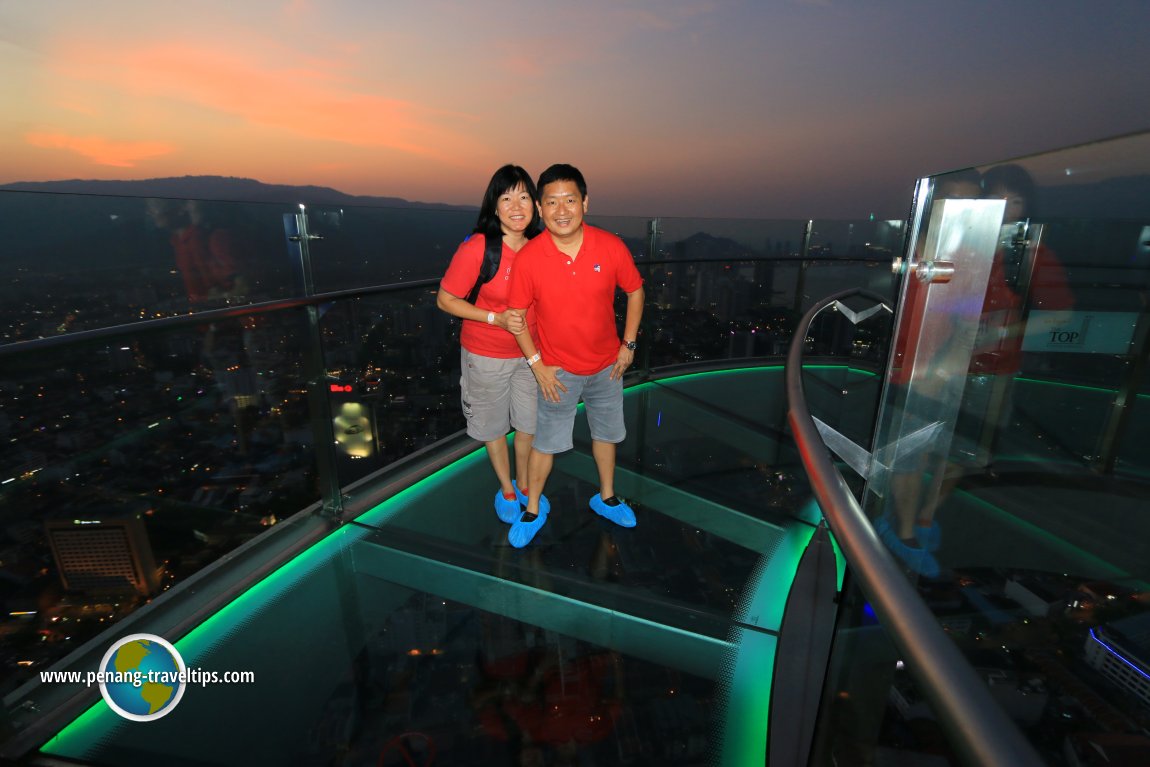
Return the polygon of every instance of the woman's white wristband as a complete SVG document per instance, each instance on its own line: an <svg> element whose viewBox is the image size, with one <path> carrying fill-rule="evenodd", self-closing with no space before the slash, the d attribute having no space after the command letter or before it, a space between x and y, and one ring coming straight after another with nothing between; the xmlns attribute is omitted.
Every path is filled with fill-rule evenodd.
<svg viewBox="0 0 1150 767"><path fill-rule="evenodd" d="M486 318L487 324L494 324L496 313L489 311Z"/></svg>
<svg viewBox="0 0 1150 767"><path fill-rule="evenodd" d="M527 365L532 366L541 359L541 353L536 353L531 357L527 359Z"/></svg>

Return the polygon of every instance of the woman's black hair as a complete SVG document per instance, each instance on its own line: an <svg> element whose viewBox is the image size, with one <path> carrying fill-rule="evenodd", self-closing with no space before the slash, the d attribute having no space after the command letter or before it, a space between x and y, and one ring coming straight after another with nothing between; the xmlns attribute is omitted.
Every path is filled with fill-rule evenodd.
<svg viewBox="0 0 1150 767"><path fill-rule="evenodd" d="M1036 183L1030 173L1021 166L1014 164L1008 164L994 167L986 171L982 179L982 186L984 193L988 195L993 194L1000 189L1005 189L1022 198L1026 215L1033 215L1031 208L1034 206L1037 189Z"/></svg>
<svg viewBox="0 0 1150 767"><path fill-rule="evenodd" d="M532 201L531 220L524 234L529 240L541 231L539 216L534 204L538 198L536 187L527 171L518 165L508 164L499 168L491 178L483 198L473 233L483 234L485 238L484 256L477 282L467 297L467 301L474 304L482 285L492 280L498 270L502 254L503 234L497 208L499 197L521 186L528 192Z"/></svg>

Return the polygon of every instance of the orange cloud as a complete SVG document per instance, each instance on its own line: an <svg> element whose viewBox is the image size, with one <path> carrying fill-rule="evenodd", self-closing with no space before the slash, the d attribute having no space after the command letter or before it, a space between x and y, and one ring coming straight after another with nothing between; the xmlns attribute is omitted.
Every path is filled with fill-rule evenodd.
<svg viewBox="0 0 1150 767"><path fill-rule="evenodd" d="M69 48L68 63L59 63L71 79L97 81L140 97L189 103L262 126L309 138L366 147L395 149L425 157L451 158L472 141L456 131L439 126L441 122L473 122L469 116L445 113L411 102L355 91L331 72L337 67L312 60L306 67L264 64L253 56L186 43L172 43L131 50L94 50L87 46Z"/></svg>
<svg viewBox="0 0 1150 767"><path fill-rule="evenodd" d="M134 167L140 160L172 153L175 147L164 142L148 141L113 141L97 136L73 136L61 133L38 132L24 135L26 142L32 146L50 149L65 149L76 153L97 164L118 167Z"/></svg>

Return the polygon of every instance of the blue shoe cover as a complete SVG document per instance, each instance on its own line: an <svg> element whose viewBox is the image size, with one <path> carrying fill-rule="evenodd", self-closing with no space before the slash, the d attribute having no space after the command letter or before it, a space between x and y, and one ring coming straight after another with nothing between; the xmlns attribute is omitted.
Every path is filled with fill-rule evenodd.
<svg viewBox="0 0 1150 767"><path fill-rule="evenodd" d="M547 513L541 510L535 519L529 522L522 521L524 514L520 514L520 518L513 522L508 534L508 541L513 548L522 548L528 545L547 521Z"/></svg>
<svg viewBox="0 0 1150 767"><path fill-rule="evenodd" d="M590 499L589 505L596 513L622 527L631 528L636 526L637 521L633 511L630 506L620 500L620 504L613 506L607 505L598 493Z"/></svg>
<svg viewBox="0 0 1150 767"><path fill-rule="evenodd" d="M495 510L500 521L509 524L513 523L518 517L520 512L520 506L519 501L505 498L501 490L497 490L494 502Z"/></svg>
<svg viewBox="0 0 1150 767"><path fill-rule="evenodd" d="M941 571L937 561L926 549L909 546L901 540L890 525L886 517L875 520L874 529L889 550L915 572L929 578L938 578Z"/></svg>
<svg viewBox="0 0 1150 767"><path fill-rule="evenodd" d="M519 489L515 480L512 480L512 484L518 499L519 504L523 507L526 508L528 504L528 496L522 493ZM547 495L541 495L539 501L539 508L541 513L547 513L550 509L550 504L546 496Z"/></svg>

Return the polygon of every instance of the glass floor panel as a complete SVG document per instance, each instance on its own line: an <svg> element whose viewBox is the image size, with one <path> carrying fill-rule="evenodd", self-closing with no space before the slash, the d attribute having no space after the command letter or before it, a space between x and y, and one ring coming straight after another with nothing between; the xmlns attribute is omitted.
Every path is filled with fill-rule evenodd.
<svg viewBox="0 0 1150 767"><path fill-rule="evenodd" d="M621 529L591 513L586 502L597 490L585 425L578 427L575 450L557 457L546 491L553 507L547 524L525 550L512 549L491 504L497 487L482 448L390 498L296 557L174 644L191 669L255 671L255 684L190 688L171 715L149 723L127 722L100 701L43 746L41 753L100 765L182 765L635 764L763 764L776 638L794 570L819 518L784 430L780 368L764 368L686 377L635 386L626 393L628 440L620 448L616 489L635 506L637 528Z"/></svg>

